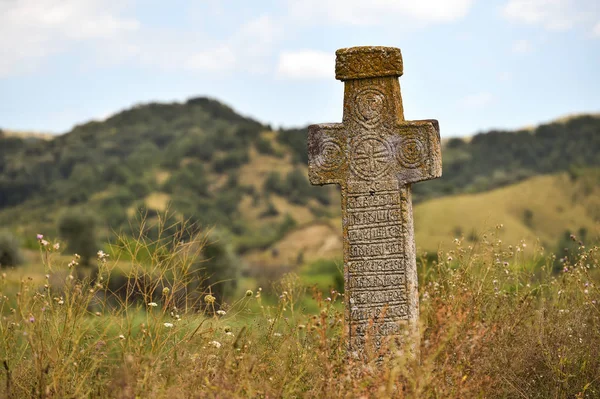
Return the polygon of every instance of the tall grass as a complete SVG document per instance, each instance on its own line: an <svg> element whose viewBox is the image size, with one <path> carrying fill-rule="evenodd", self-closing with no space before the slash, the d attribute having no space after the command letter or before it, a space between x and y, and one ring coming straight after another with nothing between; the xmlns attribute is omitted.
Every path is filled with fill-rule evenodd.
<svg viewBox="0 0 600 399"><path fill-rule="evenodd" d="M199 277L189 270L206 240L202 235L183 243L177 235L150 241L141 235L133 241L117 240L117 244L98 254L98 275L78 278L76 257L68 264L60 264L52 243L39 244L48 280L41 286L26 278L16 285L3 276L1 289L0 352L4 380L0 388L1 397L78 398L91 397L144 398L235 397L454 398L587 398L600 397L600 331L599 248L580 247L576 257L563 259L563 272L552 274L553 258L536 249L524 255L524 242L507 245L491 234L472 247L457 239L452 250L439 256L440 262L420 261L421 329L419 358L404 356L405 351L390 341L388 347L368 348L366 362L347 357L341 293L307 289L296 275L288 274L274 286L271 300L264 302L266 292L250 286L232 304L217 303L210 290L199 291L202 284L189 284ZM128 262L127 296L113 291L110 283L119 256ZM309 300L318 310L309 314L303 308Z"/></svg>

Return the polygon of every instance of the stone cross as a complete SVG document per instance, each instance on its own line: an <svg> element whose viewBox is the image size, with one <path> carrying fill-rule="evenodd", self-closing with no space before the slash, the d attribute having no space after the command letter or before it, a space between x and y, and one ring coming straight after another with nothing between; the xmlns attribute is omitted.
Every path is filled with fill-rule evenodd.
<svg viewBox="0 0 600 399"><path fill-rule="evenodd" d="M336 184L341 186L346 319L349 337L349 351L356 356L361 356L368 335L378 348L384 337L418 332L418 287L412 210L411 183L441 177L441 153L438 121L434 120L405 121L398 77L403 74L403 64L400 49L387 47L354 47L336 51L336 78L345 83L343 123L310 125L308 130L309 178L313 185Z"/></svg>

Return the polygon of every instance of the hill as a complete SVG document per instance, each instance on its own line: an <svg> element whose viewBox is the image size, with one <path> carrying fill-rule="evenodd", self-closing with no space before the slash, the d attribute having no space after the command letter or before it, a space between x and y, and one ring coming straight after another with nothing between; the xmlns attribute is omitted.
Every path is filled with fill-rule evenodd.
<svg viewBox="0 0 600 399"><path fill-rule="evenodd" d="M306 129L273 130L260 122L243 116L216 100L202 97L179 103L140 105L117 114L101 122L89 122L51 140L28 139L0 132L0 224L26 237L32 237L39 231L54 235L57 219L65 209L82 208L93 210L107 236L111 230L133 231L139 227L129 221L141 211L153 220L159 212L168 212L174 220L185 220L203 227L215 225L225 232L238 251L250 258L265 259L265 250L276 253L292 248L309 256L328 253L340 245L332 239L325 247L312 252L309 236L305 245L297 230L304 229L317 237L325 236L329 225L335 233L339 228L339 196L335 187L312 187L307 180ZM436 181L415 185L415 202L426 206L425 200L451 195L484 193L504 186L509 192L497 196L515 196L510 185L539 175L575 171L577 166L600 167L600 120L598 116L584 115L543 125L531 130L489 132L477 134L469 140L451 139L445 141L443 152L444 176ZM460 232L468 236L472 233L464 215L472 208L460 205L481 197L468 195L443 199L424 214L426 221L416 223L419 229L433 226L435 240ZM555 205L542 212L539 208L547 205L523 200L523 207L495 215L523 219L527 208L534 215L530 217L536 224L546 214L560 213ZM531 183L532 196L548 196L543 184ZM451 219L452 211L438 213L437 208L465 209L458 221ZM550 219L558 221L557 230L571 228L564 218ZM476 207L488 209L486 203L497 199L484 197ZM430 239L421 239L425 249L434 249L435 245L425 244ZM574 204L566 203L564 207L569 215ZM476 218L485 219L485 211L478 212ZM428 213L440 215L427 221ZM280 241L291 230L294 235Z"/></svg>

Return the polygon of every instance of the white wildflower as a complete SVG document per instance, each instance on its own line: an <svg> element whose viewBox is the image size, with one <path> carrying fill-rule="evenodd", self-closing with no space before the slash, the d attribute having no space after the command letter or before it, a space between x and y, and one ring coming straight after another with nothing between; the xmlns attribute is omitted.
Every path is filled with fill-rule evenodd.
<svg viewBox="0 0 600 399"><path fill-rule="evenodd" d="M173 323L165 322L164 325L166 328L172 328L174 326Z"/></svg>
<svg viewBox="0 0 600 399"><path fill-rule="evenodd" d="M147 305L151 307L157 307L158 305L157 303L153 302L149 302Z"/></svg>
<svg viewBox="0 0 600 399"><path fill-rule="evenodd" d="M216 311L217 314L221 316L227 315L225 314L227 313L223 310L220 310Z"/></svg>
<svg viewBox="0 0 600 399"><path fill-rule="evenodd" d="M208 345L210 345L218 349L219 348L223 345L220 342L216 341L212 341L208 343L210 344Z"/></svg>

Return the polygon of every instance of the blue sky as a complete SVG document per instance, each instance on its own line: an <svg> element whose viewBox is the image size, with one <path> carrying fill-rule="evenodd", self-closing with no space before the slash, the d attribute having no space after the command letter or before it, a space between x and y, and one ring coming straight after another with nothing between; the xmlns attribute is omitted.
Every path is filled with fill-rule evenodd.
<svg viewBox="0 0 600 399"><path fill-rule="evenodd" d="M339 48L361 45L382 45L402 48L405 71L401 81L406 119L438 118L443 136L469 135L492 128L516 128L545 122L568 114L600 111L600 2L596 0L321 0L280 1L174 0L0 0L0 128L63 133L74 125L93 119L100 120L131 105L155 101L168 102L206 95L221 100L239 111L275 127L341 121L343 84L334 79L334 51Z"/></svg>

